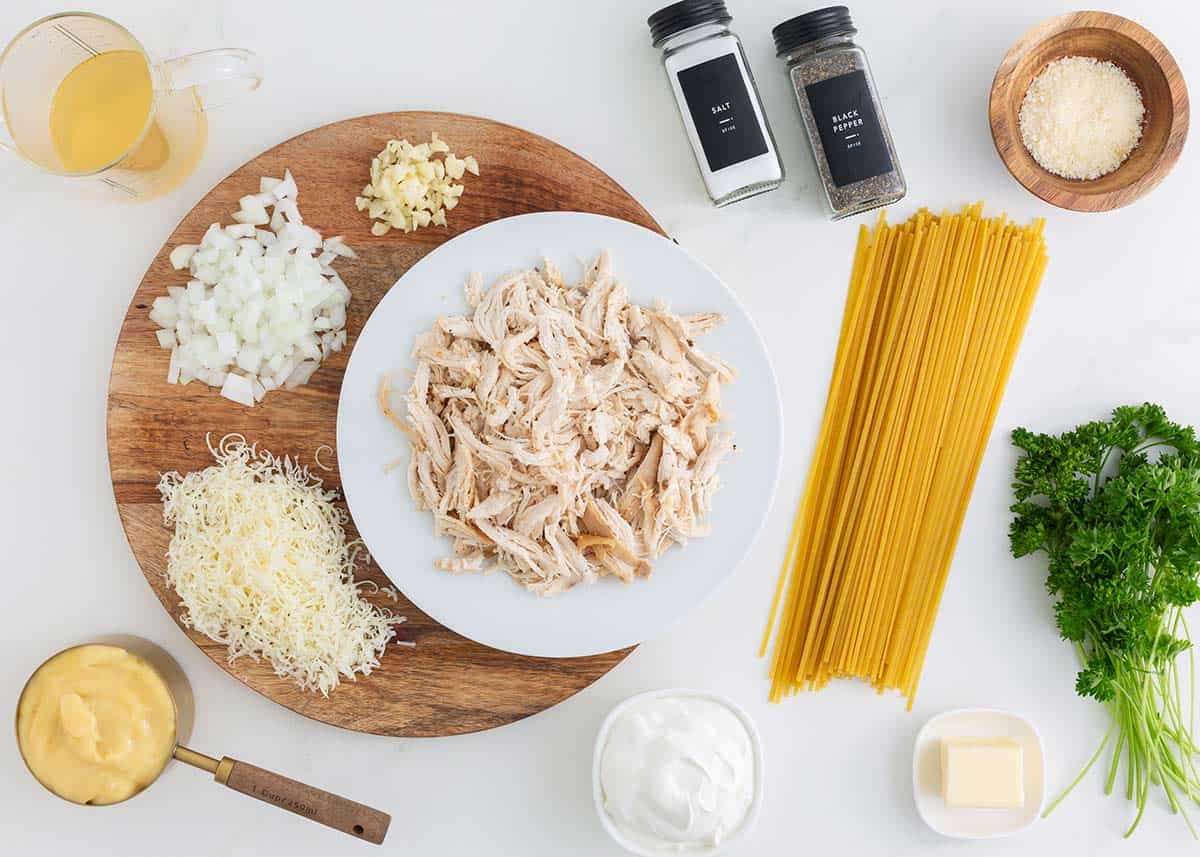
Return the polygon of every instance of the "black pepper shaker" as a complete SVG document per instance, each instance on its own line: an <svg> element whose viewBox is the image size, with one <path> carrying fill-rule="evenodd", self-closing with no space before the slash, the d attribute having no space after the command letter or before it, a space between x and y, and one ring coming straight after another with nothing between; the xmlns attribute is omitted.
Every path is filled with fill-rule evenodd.
<svg viewBox="0 0 1200 857"><path fill-rule="evenodd" d="M904 197L906 185L865 53L852 39L857 32L846 6L833 6L787 20L772 30L778 56L785 61L832 216L836 220L892 203Z"/></svg>

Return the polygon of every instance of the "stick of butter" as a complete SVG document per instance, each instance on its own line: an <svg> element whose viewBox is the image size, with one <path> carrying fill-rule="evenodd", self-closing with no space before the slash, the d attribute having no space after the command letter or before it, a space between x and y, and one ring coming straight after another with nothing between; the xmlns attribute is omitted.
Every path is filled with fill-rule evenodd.
<svg viewBox="0 0 1200 857"><path fill-rule="evenodd" d="M941 741L942 796L948 808L1018 808L1024 805L1023 753L1019 742L1006 738L943 737Z"/></svg>

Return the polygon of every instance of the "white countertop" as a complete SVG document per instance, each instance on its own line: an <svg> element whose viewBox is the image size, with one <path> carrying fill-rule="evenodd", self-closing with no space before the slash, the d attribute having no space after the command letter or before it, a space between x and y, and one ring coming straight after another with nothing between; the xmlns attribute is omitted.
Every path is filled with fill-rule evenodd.
<svg viewBox="0 0 1200 857"><path fill-rule="evenodd" d="M383 808L395 818L384 850L403 854L536 857L615 854L592 811L588 773L593 736L607 709L630 694L661 686L694 686L733 696L757 719L767 749L767 795L759 828L736 854L1191 854L1197 847L1156 798L1133 845L1119 839L1131 808L1090 777L1055 814L1018 838L971 844L942 839L924 827L913 809L909 771L913 737L927 717L951 707L992 706L1017 710L1037 723L1046 741L1051 792L1068 782L1102 736L1106 724L1100 706L1074 696L1074 658L1053 627L1042 561L1014 561L1007 551L1011 427L1061 430L1127 402L1158 401L1179 421L1200 425L1200 215L1200 141L1193 139L1164 185L1130 208L1103 215L1066 213L1040 203L1012 181L992 148L985 112L993 70L1008 46L1036 21L1071 8L1049 0L1000 0L975 6L938 0L856 0L851 9L876 73L911 192L891 216L982 199L1022 220L1046 216L1051 262L984 461L938 619L915 710L849 682L772 707L756 649L824 403L856 228L823 219L801 122L770 40L770 27L817 4L770 0L730 0L789 174L781 190L718 212L708 205L644 20L657 4L644 0L584 4L551 0L455 3L99 0L88 5L125 23L162 56L224 45L252 48L265 58L267 81L257 95L213 114L211 145L196 176L166 199L133 208L0 159L0 205L10 414L2 425L4 594L0 601L0 703L13 706L24 679L42 658L65 645L119 632L139 634L169 649L188 671L198 703L194 747L238 757ZM110 358L119 322L147 263L181 216L220 178L267 147L316 125L360 114L413 107L483 114L548 136L594 161L643 202L665 229L727 280L758 322L779 372L788 444L779 494L763 535L741 569L707 605L573 699L523 722L484 734L437 740L393 740L339 731L279 708L231 679L194 648L158 604L137 567L118 523L106 464L104 416ZM118 808L83 810L52 798L26 774L12 740L0 743L0 800L6 855L292 855L368 854L370 847L218 788L198 772L176 764L149 792ZM1164 39L1200 96L1200 6L1164 0L1111 4ZM0 39L58 7L43 0L9 0L0 6Z"/></svg>

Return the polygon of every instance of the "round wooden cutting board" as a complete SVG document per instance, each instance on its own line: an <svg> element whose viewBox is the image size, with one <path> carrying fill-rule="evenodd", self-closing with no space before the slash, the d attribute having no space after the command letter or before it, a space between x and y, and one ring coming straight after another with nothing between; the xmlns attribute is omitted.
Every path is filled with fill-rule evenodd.
<svg viewBox="0 0 1200 857"><path fill-rule="evenodd" d="M338 396L348 355L371 311L401 275L421 257L453 236L489 221L534 211L576 210L613 216L662 232L646 210L608 176L586 160L542 137L486 119L446 113L400 112L356 118L322 127L288 140L247 163L215 187L182 220L148 268L123 321L113 361L108 401L107 438L112 481L120 517L138 563L165 608L179 622L179 601L163 577L170 532L163 524L157 484L163 471L191 472L213 464L204 437L236 432L276 454L293 454L309 465L320 445L334 446ZM260 176L282 176L286 167L295 175L304 220L327 236L343 234L359 258L339 261L335 266L353 293L348 320L349 347L325 362L304 388L271 393L253 409L234 404L198 381L182 387L165 383L169 354L158 347L148 313L153 299L187 280L186 272L173 271L167 255L179 243L197 243L210 223L229 223L241 196L257 192ZM415 648L389 645L378 670L354 682L345 681L326 699L276 677L268 665L244 658L229 664L225 647L185 628L192 640L224 670L277 703L322 722L364 732L401 736L441 736L482 730L510 723L550 707L591 684L622 660L631 649L586 658L553 660L519 656L485 648L451 632L420 612L401 595L398 606L381 596L375 599L409 618L398 630L397 639L416 643ZM475 155L482 176L467 176L461 204L449 215L450 226L373 237L367 217L355 209L354 199L368 179L369 162L391 137L425 142L435 130L458 156ZM387 576L373 562L360 568L359 576L386 586ZM338 473L313 469L331 487L341 489ZM321 462L333 466L336 458L326 451Z"/></svg>

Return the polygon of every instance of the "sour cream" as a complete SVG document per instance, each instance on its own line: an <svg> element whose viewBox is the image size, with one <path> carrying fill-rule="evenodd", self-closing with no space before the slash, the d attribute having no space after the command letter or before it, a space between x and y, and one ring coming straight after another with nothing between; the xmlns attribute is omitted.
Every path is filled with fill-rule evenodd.
<svg viewBox="0 0 1200 857"><path fill-rule="evenodd" d="M714 848L741 827L754 801L757 775L752 740L744 723L732 710L717 701L697 696L669 696L646 699L632 704L610 725L601 755L599 773L604 810L618 831L641 848L671 853Z"/></svg>

